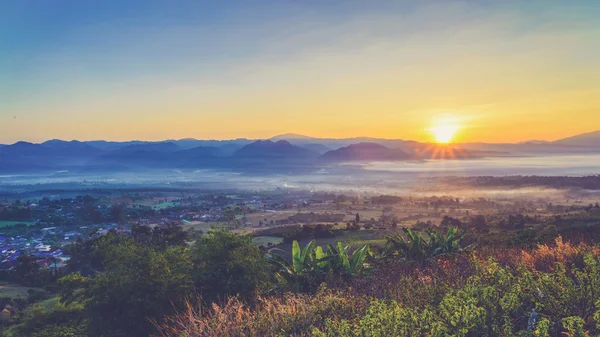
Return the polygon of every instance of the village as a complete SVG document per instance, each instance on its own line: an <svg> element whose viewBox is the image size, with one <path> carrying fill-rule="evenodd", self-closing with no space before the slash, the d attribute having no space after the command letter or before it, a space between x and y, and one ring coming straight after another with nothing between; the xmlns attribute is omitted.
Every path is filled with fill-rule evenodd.
<svg viewBox="0 0 600 337"><path fill-rule="evenodd" d="M446 223L483 227L493 223L502 228L513 229L520 220L522 228L543 222L559 212L574 218L573 211L587 208L598 209L598 205L589 200L570 200L571 205L555 206L552 199L508 199L456 196L381 196L350 194L316 193L283 189L269 191L251 192L234 191L212 192L193 191L146 191L93 190L77 195L71 192L19 199L0 198L0 270L13 270L21 255L34 255L40 268L63 268L70 258L65 248L78 241L84 241L95 235L102 235L111 230L123 235L131 235L131 225L162 226L168 223L177 223L194 239L215 227L223 227L239 233L253 235L258 246L265 247L284 243L289 228L278 230L283 227L323 224L334 230L356 228L363 230L343 234L341 238L350 241L381 243L386 234L398 227L430 227ZM519 218L509 214L526 214ZM587 221L587 212L582 221Z"/></svg>

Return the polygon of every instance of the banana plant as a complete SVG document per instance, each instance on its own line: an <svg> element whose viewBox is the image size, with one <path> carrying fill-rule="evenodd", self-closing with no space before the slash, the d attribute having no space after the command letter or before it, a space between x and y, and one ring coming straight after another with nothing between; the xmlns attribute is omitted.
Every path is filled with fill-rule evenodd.
<svg viewBox="0 0 600 337"><path fill-rule="evenodd" d="M470 246L464 247L464 248L460 246L460 242L466 234L466 229L458 233L458 228L454 227L450 228L445 236L439 232L435 232L433 236L434 236L435 247L434 254L435 256L446 255L453 255L469 249L472 247ZM432 232L429 232L430 236Z"/></svg>
<svg viewBox="0 0 600 337"><path fill-rule="evenodd" d="M363 246L351 253L349 253L349 246L342 246L341 242L337 242L337 249L328 243L327 248L327 253L331 258L329 261L331 269L335 271L349 275L357 275L370 270L370 266L365 261L368 255L370 248L368 244Z"/></svg>
<svg viewBox="0 0 600 337"><path fill-rule="evenodd" d="M321 246L317 246L314 240L301 249L297 241L292 242L292 264L290 264L284 257L274 252L281 249L274 249L269 252L268 256L269 260L276 268L276 277L280 283L284 284L296 292L312 291L331 274L341 274L347 277L357 275L369 270L369 265L365 263L370 247L366 245L349 254L349 246L343 246L339 241L337 244L337 249L330 245L324 250Z"/></svg>
<svg viewBox="0 0 600 337"><path fill-rule="evenodd" d="M400 235L388 236L388 240L384 251L387 256L393 255L397 255L409 261L413 261L420 265L424 264L431 259L439 256L456 254L471 247L463 248L460 246L460 242L465 235L467 231L458 232L457 228L454 227L449 229L445 235L438 231L434 232L428 229L426 239L417 232L409 228L403 228L404 236Z"/></svg>

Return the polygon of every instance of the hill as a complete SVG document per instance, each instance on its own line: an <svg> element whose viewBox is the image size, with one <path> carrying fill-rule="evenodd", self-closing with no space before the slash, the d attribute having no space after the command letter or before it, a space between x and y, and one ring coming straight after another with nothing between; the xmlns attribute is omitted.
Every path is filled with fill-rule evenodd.
<svg viewBox="0 0 600 337"><path fill-rule="evenodd" d="M95 165L118 164L133 167L141 166L147 168L170 168L203 166L205 164L213 164L214 160L223 156L223 150L215 147L198 146L193 148L186 149L182 149L177 145L171 142L162 142L160 143L136 144L127 146L110 152L96 158L92 161Z"/></svg>
<svg viewBox="0 0 600 337"><path fill-rule="evenodd" d="M323 154L327 152L332 150L332 149L328 147L321 144L315 143L309 143L311 144L301 145L301 147L317 153L322 155Z"/></svg>
<svg viewBox="0 0 600 337"><path fill-rule="evenodd" d="M319 139L319 138L307 136L299 134L291 133L286 133L269 138L269 140L276 142L281 140L285 140L289 141L294 140L302 140L306 141L310 140Z"/></svg>
<svg viewBox="0 0 600 337"><path fill-rule="evenodd" d="M318 153L292 144L285 140L274 142L270 140L259 140L243 147L236 151L233 156L237 158L317 158Z"/></svg>
<svg viewBox="0 0 600 337"><path fill-rule="evenodd" d="M411 157L404 151L396 149L392 149L376 143L358 143L325 153L320 158L321 160L331 162L362 161L386 161L405 160Z"/></svg>
<svg viewBox="0 0 600 337"><path fill-rule="evenodd" d="M553 144L564 145L578 146L593 147L600 147L600 130L582 134L580 134L575 136L569 137L552 142Z"/></svg>
<svg viewBox="0 0 600 337"><path fill-rule="evenodd" d="M81 142L75 141L68 142L60 140L53 140L40 144L36 144L22 141L13 144L0 147L0 172L18 172L42 170L62 170L74 166L82 165L88 160L102 153L102 150Z"/></svg>
<svg viewBox="0 0 600 337"><path fill-rule="evenodd" d="M115 156L118 155L126 155L138 153L143 152L159 152L163 153L174 152L180 150L181 148L172 142L161 142L157 143L152 143L132 144L111 152L111 155Z"/></svg>

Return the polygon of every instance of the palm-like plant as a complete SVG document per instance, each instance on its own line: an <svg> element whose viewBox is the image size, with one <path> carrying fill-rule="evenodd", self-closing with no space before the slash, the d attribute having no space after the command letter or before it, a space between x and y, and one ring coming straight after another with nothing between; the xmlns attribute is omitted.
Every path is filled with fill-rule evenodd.
<svg viewBox="0 0 600 337"><path fill-rule="evenodd" d="M365 262L370 246L366 245L356 250L352 253L349 253L349 246L343 246L339 241L337 244L337 249L328 244L326 251L321 246L317 246L314 240L301 249L297 241L294 241L292 245L292 264L288 263L282 256L274 252L277 249L273 249L268 255L269 261L277 267L276 277L280 283L286 285L293 290L297 292L313 291L321 282L325 281L327 277L333 274L339 274L349 277L363 273L369 269L369 265Z"/></svg>
<svg viewBox="0 0 600 337"><path fill-rule="evenodd" d="M282 256L272 251L268 254L269 261L277 267L276 277L279 282L287 285L293 290L297 292L306 291L310 291L318 279L322 278L321 271L324 261L320 261L323 257L323 252L321 248L318 253L316 248L314 239L301 250L297 240L292 243L292 264L288 263Z"/></svg>
<svg viewBox="0 0 600 337"><path fill-rule="evenodd" d="M351 253L349 251L349 246L342 246L341 242L337 242L337 249L328 243L326 256L330 258L327 261L331 270L351 276L360 274L371 269L369 264L365 263L369 250L369 244L365 245Z"/></svg>
<svg viewBox="0 0 600 337"><path fill-rule="evenodd" d="M385 249L386 256L397 255L409 261L413 261L420 265L422 265L433 258L445 255L453 255L471 247L461 248L460 243L461 239L465 236L466 230L458 232L458 228L454 227L448 229L447 233L443 234L439 231L432 231L428 230L425 238L415 231L409 228L403 228L406 238L400 234L392 236L388 236L388 240Z"/></svg>

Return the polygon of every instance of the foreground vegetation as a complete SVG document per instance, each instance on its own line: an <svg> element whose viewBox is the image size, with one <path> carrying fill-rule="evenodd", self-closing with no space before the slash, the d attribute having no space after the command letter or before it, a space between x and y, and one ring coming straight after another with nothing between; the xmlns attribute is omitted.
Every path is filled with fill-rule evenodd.
<svg viewBox="0 0 600 337"><path fill-rule="evenodd" d="M584 244L573 245L558 238L553 244L539 246L532 250L508 249L483 249L454 256L446 255L423 267L418 267L406 260L395 260L382 263L372 276L354 279L349 282L321 286L315 294L299 294L289 293L273 296L259 297L257 304L249 305L233 297L219 305L204 307L194 302L188 302L184 310L173 316L159 326L160 336L417 336L555 336L564 332L568 336L597 336L600 325L600 249Z"/></svg>
<svg viewBox="0 0 600 337"><path fill-rule="evenodd" d="M164 337L223 336L555 336L600 336L600 247L589 241L564 241L557 235L545 243L503 246L467 246L469 232L455 227L421 231L406 229L387 237L387 245L380 247L365 245L350 247L339 242L320 246L313 240L302 246L294 240L290 253L275 247L265 251L253 244L252 238L220 229L205 234L192 244L180 226L172 225L155 227L134 226L130 237L109 232L75 244L68 249L72 258L65 273L49 275L45 293L31 290L26 301L32 303L19 312L7 304L3 312L4 336L160 336ZM24 280L37 269L23 268Z"/></svg>

